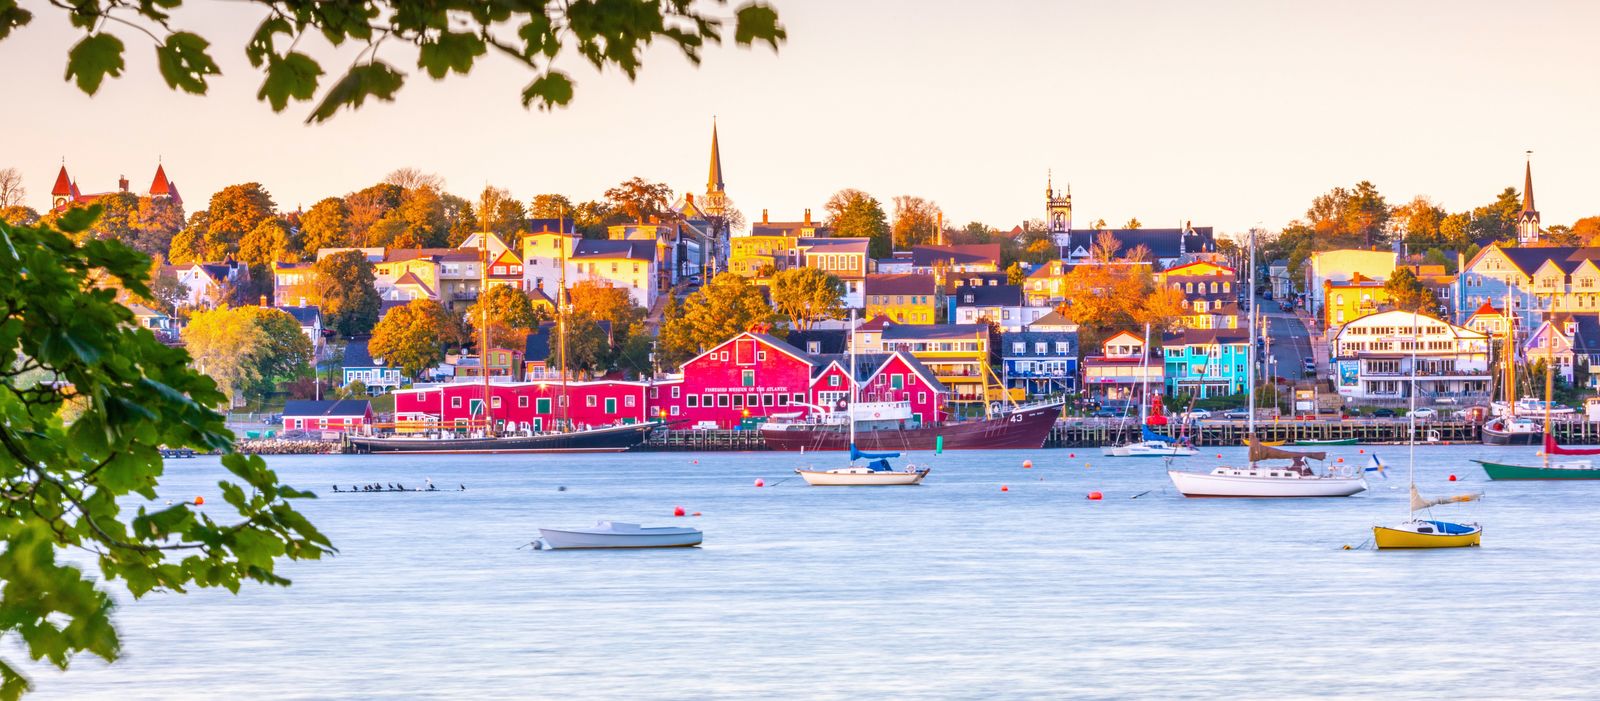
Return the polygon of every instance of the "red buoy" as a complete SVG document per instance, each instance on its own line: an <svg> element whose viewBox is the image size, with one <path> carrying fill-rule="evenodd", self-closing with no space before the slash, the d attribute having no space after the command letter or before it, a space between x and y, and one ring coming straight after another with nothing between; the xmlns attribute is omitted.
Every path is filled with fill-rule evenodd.
<svg viewBox="0 0 1600 701"><path fill-rule="evenodd" d="M1364 454L1364 449L1359 449L1358 452L1360 454Z"/></svg>
<svg viewBox="0 0 1600 701"><path fill-rule="evenodd" d="M1344 458L1340 457L1341 458L1337 458L1336 462L1338 463L1342 463L1344 462Z"/></svg>
<svg viewBox="0 0 1600 701"><path fill-rule="evenodd" d="M672 514L676 517L681 517L685 515L685 509L680 506L675 506Z"/></svg>
<svg viewBox="0 0 1600 701"><path fill-rule="evenodd" d="M1008 492L1009 490L1008 486L1004 485L1003 484L1000 491L1004 492Z"/></svg>
<svg viewBox="0 0 1600 701"><path fill-rule="evenodd" d="M754 483L754 487L764 487L765 485L764 479L760 478L757 478Z"/></svg>
<svg viewBox="0 0 1600 701"><path fill-rule="evenodd" d="M1069 453L1069 458L1076 458L1075 453Z"/></svg>
<svg viewBox="0 0 1600 701"><path fill-rule="evenodd" d="M198 506L205 503L203 496L196 496L194 500L194 504Z"/></svg>
<svg viewBox="0 0 1600 701"><path fill-rule="evenodd" d="M1219 459L1223 458L1222 454L1218 454L1215 456Z"/></svg>
<svg viewBox="0 0 1600 701"><path fill-rule="evenodd" d="M1448 480L1453 482L1457 480L1457 476L1453 474L1449 476Z"/></svg>
<svg viewBox="0 0 1600 701"><path fill-rule="evenodd" d="M1087 500L1102 500L1103 496L1102 492L1098 491L1092 491L1087 494Z"/></svg>
<svg viewBox="0 0 1600 701"><path fill-rule="evenodd" d="M1031 460L1024 460L1021 466L1025 469L1030 469L1034 466Z"/></svg>

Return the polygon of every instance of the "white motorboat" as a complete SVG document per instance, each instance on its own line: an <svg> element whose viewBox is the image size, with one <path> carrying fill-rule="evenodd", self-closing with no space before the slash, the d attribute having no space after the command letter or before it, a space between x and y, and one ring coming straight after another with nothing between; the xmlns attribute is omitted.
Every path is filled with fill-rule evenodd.
<svg viewBox="0 0 1600 701"><path fill-rule="evenodd" d="M695 547L702 543L703 535L700 530L687 527L643 527L638 524L601 520L594 527L558 529L554 528L540 528L541 539L538 543L539 547L549 549L660 548L675 547Z"/></svg>
<svg viewBox="0 0 1600 701"><path fill-rule="evenodd" d="M930 468L919 468L909 465L903 469L891 469L886 460L879 459L864 465L855 465L829 470L817 470L795 469L797 473L811 486L903 486L920 484L930 471Z"/></svg>
<svg viewBox="0 0 1600 701"><path fill-rule="evenodd" d="M1322 452L1296 452L1263 445L1255 435L1256 412L1250 411L1248 419L1248 464L1244 466L1220 466L1206 473L1169 470L1168 475L1179 492L1188 497L1345 497L1367 490L1368 486L1360 471L1328 470L1320 475L1307 466L1306 460L1324 461L1327 455ZM1249 345L1249 372L1247 386L1248 407L1256 407L1256 344ZM1250 298L1255 297L1255 229L1250 233ZM1256 337L1257 312L1252 310L1249 318L1250 336ZM1272 466L1257 464L1265 460L1287 460L1290 464Z"/></svg>
<svg viewBox="0 0 1600 701"><path fill-rule="evenodd" d="M1102 448L1103 455L1113 457L1184 457L1197 455L1198 451L1195 448L1163 440L1149 440L1120 446L1107 446Z"/></svg>

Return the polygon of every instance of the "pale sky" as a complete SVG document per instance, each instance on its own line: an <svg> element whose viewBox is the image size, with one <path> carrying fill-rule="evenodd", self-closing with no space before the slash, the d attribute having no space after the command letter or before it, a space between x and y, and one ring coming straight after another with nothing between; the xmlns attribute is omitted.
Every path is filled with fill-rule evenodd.
<svg viewBox="0 0 1600 701"><path fill-rule="evenodd" d="M796 219L842 187L862 188L886 203L900 193L930 197L957 224L976 219L1004 228L1042 215L1046 171L1073 190L1075 225L1137 217L1147 226L1174 226L1186 220L1232 232L1260 223L1273 228L1302 215L1313 195L1369 178L1395 204L1425 193L1453 211L1486 203L1506 185L1521 187L1524 150L1534 150L1535 195L1546 226L1600 213L1594 164L1600 163L1600 58L1589 35L1600 25L1600 2L1016 2L773 0L790 35L782 50L710 48L698 70L665 45L651 50L636 84L614 71L599 76L573 55L558 63L579 81L572 106L552 113L523 110L518 96L529 75L492 55L470 75L433 83L402 48L386 46L382 56L411 75L397 102L372 104L317 126L305 126L306 103L276 115L254 97L261 78L243 58L243 42L264 13L245 4L190 1L175 23L210 38L223 71L206 98L173 93L161 82L147 38L125 32L129 69L90 99L62 78L66 52L78 36L60 11L39 0L23 0L36 21L0 44L0 92L11 100L0 123L0 165L22 169L33 207L43 209L62 157L84 192L111 190L122 173L142 192L160 156L194 212L222 185L261 181L285 210L359 189L403 165L441 174L452 192L471 197L487 181L523 198L556 191L582 201L633 175L668 183L677 192L704 190L712 115L718 118L728 194L750 218ZM355 50L320 54L329 73L340 74Z"/></svg>

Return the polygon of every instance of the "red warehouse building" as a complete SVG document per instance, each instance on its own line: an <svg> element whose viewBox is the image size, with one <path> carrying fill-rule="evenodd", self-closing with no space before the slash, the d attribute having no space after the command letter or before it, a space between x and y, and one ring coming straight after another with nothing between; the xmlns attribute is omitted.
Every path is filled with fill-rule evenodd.
<svg viewBox="0 0 1600 701"><path fill-rule="evenodd" d="M517 382L491 381L489 388L490 407L497 426L503 430L551 430L557 427L557 418L563 416L570 425L580 428L644 421L649 418L645 397L646 383L623 381L568 382L564 388L560 382ZM466 425L475 417L482 417L485 386L481 382L456 383L395 391L395 419L397 423Z"/></svg>

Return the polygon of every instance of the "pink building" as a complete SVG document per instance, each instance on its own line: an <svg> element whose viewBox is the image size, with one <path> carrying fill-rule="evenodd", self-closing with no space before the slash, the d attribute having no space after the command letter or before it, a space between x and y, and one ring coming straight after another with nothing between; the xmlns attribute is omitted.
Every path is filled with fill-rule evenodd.
<svg viewBox="0 0 1600 701"><path fill-rule="evenodd" d="M370 425L374 418L370 401L348 399L344 400L288 400L282 415L284 431L316 430L358 430Z"/></svg>
<svg viewBox="0 0 1600 701"><path fill-rule="evenodd" d="M646 383L622 381L568 382L564 390L559 382L508 382L496 380L489 385L490 406L497 425L507 430L545 430L555 427L557 418L564 415L566 420L576 427L591 427L643 421L649 417L645 400ZM397 423L450 424L464 427L475 417L483 416L484 385L480 382L460 382L430 387L396 390L395 419Z"/></svg>

